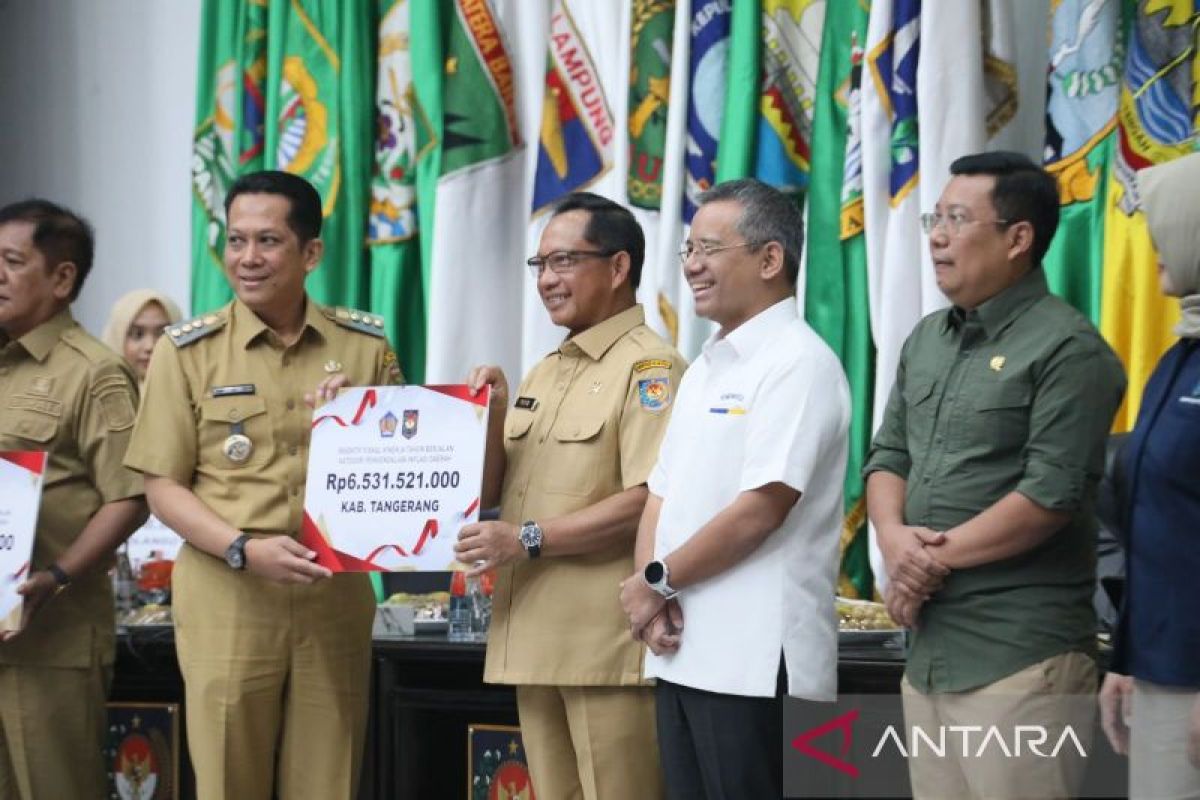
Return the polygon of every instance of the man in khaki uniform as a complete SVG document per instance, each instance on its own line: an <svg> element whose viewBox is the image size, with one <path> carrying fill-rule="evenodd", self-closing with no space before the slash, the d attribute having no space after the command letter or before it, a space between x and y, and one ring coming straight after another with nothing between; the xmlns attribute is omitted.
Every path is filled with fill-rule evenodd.
<svg viewBox="0 0 1200 800"><path fill-rule="evenodd" d="M481 570L498 567L484 680L517 685L518 710L535 792L545 798L654 798L662 794L652 690L642 680L643 646L631 639L617 597L617 586L632 570L636 526L647 496L645 482L654 463L685 362L677 351L644 325L643 309L634 301L645 249L642 231L628 210L594 194L580 193L567 197L555 210L530 265L551 320L569 330L569 338L528 373L509 412L507 382L497 367L477 367L467 379L473 390L490 383L493 391L483 495L485 505L501 504L500 520L465 527L457 547L459 558Z"/></svg>
<svg viewBox="0 0 1200 800"><path fill-rule="evenodd" d="M120 466L133 425L137 400L135 378L121 359L77 325L69 311L92 265L93 239L89 225L78 216L48 201L30 200L0 210L0 450L46 451L48 455L29 578L17 589L26 598L18 629L0 637L0 800L102 797L107 779L102 754L106 724L105 706L114 662L114 611L108 575L112 551L147 518L140 476Z"/></svg>
<svg viewBox="0 0 1200 800"><path fill-rule="evenodd" d="M169 329L154 351L127 464L146 474L147 496L156 515L185 538L173 575L176 645L186 690L188 740L200 799L354 798L365 731L374 597L366 574L330 574L296 538L301 527L311 418L304 394L316 385L319 402L337 375L362 386L396 383L402 379L377 316L320 307L305 294L304 279L321 261L321 200L314 188L300 177L276 171L245 175L232 186L225 203L229 223L224 267L237 298L226 307Z"/></svg>

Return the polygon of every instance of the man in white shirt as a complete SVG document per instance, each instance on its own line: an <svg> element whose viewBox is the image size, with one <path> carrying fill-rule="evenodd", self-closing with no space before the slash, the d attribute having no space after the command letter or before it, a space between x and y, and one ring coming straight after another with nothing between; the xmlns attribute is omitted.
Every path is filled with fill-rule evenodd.
<svg viewBox="0 0 1200 800"><path fill-rule="evenodd" d="M753 179L720 184L704 195L681 256L698 314L721 326L684 377L649 487L650 495L639 524L634 573L622 583L621 598L635 637L648 643L645 676L657 678L657 725L668 794L674 798L781 797L782 693L813 700L832 700L836 693L837 642L834 600L849 420L849 392L843 371L834 353L798 315L795 291L803 234L800 213L785 195Z"/></svg>

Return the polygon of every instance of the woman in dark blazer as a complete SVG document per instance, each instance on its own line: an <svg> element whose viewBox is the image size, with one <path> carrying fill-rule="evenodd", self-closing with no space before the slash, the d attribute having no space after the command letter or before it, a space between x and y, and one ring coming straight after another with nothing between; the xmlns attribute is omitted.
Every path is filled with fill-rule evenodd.
<svg viewBox="0 0 1200 800"><path fill-rule="evenodd" d="M1125 592L1114 647L1114 657L1100 693L1102 727L1116 751L1130 755L1130 798L1200 798L1200 152L1144 170L1137 175L1141 202L1159 258L1160 283L1164 294L1180 298L1182 316L1176 331L1182 338L1164 354L1146 386L1137 422L1123 453L1123 514L1128 537Z"/></svg>

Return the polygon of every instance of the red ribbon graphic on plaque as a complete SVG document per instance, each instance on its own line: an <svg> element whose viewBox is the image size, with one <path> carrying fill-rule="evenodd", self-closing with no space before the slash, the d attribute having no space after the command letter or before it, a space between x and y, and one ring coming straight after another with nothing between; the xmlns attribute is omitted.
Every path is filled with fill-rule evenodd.
<svg viewBox="0 0 1200 800"><path fill-rule="evenodd" d="M484 390L473 396L465 385L358 388L349 390L319 409L313 420L305 505L300 541L317 553L316 561L334 571L446 570L458 567L452 547L462 526L477 520L490 391Z"/></svg>

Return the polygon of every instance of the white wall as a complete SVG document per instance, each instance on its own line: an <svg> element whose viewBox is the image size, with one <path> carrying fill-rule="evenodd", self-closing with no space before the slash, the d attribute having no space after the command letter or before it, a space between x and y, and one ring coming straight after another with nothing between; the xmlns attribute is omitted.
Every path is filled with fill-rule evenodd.
<svg viewBox="0 0 1200 800"><path fill-rule="evenodd" d="M114 299L132 288L153 287L176 299L186 312L190 298L190 146L193 123L201 0L0 0L0 204L37 195L65 204L91 220L97 232L97 258L75 309L76 317L98 335Z"/></svg>

